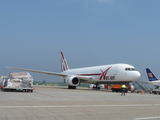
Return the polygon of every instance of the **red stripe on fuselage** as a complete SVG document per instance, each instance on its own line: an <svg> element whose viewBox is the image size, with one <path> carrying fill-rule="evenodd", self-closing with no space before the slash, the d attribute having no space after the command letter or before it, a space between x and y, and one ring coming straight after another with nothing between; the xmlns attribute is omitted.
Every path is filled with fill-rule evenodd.
<svg viewBox="0 0 160 120"><path fill-rule="evenodd" d="M103 73L99 73L87 74L75 74L78 76L93 76L100 75L100 76L99 80L103 80L101 79L106 80L106 75L108 71L112 66L111 66L104 71L104 73L101 69L99 70Z"/></svg>
<svg viewBox="0 0 160 120"><path fill-rule="evenodd" d="M101 73L97 73L93 74L77 74L75 75L82 76L86 76L97 75L101 75Z"/></svg>

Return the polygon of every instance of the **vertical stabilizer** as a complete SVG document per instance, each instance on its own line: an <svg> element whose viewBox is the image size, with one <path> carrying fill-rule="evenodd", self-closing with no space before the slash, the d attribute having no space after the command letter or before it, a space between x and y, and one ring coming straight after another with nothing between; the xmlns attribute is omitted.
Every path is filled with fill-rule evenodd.
<svg viewBox="0 0 160 120"><path fill-rule="evenodd" d="M146 68L146 70L149 81L154 81L158 80L155 76L150 70L149 68Z"/></svg>
<svg viewBox="0 0 160 120"><path fill-rule="evenodd" d="M60 52L61 58L61 70L62 72L68 70L69 70L69 68L67 62L63 53L64 52Z"/></svg>

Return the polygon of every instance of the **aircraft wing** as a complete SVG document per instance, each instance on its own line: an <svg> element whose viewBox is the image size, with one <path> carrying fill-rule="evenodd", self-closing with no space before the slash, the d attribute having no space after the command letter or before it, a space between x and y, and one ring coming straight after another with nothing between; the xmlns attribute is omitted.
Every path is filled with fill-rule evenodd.
<svg viewBox="0 0 160 120"><path fill-rule="evenodd" d="M26 69L20 68L9 67L5 67L9 69L14 69L19 70L32 72L36 73L40 73L49 75L53 75L63 77L69 76L67 74L63 74L54 72L43 71L37 70Z"/></svg>

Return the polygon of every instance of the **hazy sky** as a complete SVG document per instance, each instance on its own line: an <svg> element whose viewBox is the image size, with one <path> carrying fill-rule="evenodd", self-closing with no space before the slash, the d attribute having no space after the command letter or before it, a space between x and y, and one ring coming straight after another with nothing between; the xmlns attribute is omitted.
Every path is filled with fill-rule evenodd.
<svg viewBox="0 0 160 120"><path fill-rule="evenodd" d="M148 66L155 74L160 79L160 56L159 54L160 50L159 46L160 46L160 0L13 0L0 0L0 66L0 76L6 76L10 72L19 72L16 70L6 69L5 66L24 68L56 72L60 72L60 56L59 54L62 50L64 53L70 68L75 68L92 66L115 63L127 63L133 65L141 74L141 80L148 80L145 70ZM61 78L52 76L35 73L30 73L36 81L40 81L44 80L51 81L63 81Z"/></svg>

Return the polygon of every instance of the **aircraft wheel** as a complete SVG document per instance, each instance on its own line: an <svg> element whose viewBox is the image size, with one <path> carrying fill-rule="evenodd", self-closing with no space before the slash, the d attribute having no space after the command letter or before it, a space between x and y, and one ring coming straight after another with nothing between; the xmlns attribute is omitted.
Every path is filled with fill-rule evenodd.
<svg viewBox="0 0 160 120"><path fill-rule="evenodd" d="M157 94L155 91L154 94Z"/></svg>
<svg viewBox="0 0 160 120"><path fill-rule="evenodd" d="M68 86L68 89L76 89L76 86Z"/></svg>

